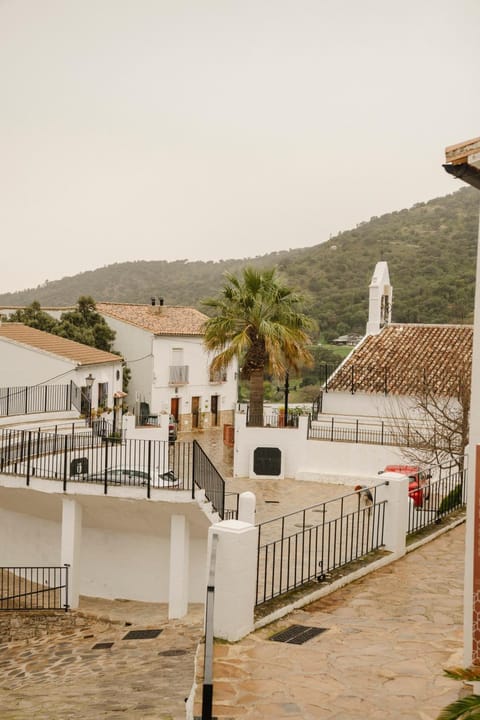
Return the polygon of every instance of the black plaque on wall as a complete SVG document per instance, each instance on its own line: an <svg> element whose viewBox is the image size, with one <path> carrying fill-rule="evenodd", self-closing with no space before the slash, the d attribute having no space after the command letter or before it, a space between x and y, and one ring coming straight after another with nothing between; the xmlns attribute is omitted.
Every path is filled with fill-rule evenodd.
<svg viewBox="0 0 480 720"><path fill-rule="evenodd" d="M256 475L273 476L279 476L281 473L281 451L279 448L265 447L257 447L254 451L253 470Z"/></svg>

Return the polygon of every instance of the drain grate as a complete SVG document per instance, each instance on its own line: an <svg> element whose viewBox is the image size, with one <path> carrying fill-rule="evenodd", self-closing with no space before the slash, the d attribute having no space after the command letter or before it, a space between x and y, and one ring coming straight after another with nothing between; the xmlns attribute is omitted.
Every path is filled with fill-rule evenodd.
<svg viewBox="0 0 480 720"><path fill-rule="evenodd" d="M293 625L271 637L271 640L278 642L283 642L293 644L302 644L327 630L327 628L321 628L310 626Z"/></svg>
<svg viewBox="0 0 480 720"><path fill-rule="evenodd" d="M128 632L123 638L123 640L142 639L150 639L155 638L162 633L162 629L146 629L142 630L133 630Z"/></svg>
<svg viewBox="0 0 480 720"><path fill-rule="evenodd" d="M93 646L92 650L108 649L112 647L114 643L112 642L105 642L101 643L98 643Z"/></svg>
<svg viewBox="0 0 480 720"><path fill-rule="evenodd" d="M170 657L179 656L187 654L187 651L183 649L170 649L158 653L160 657L161 656Z"/></svg>

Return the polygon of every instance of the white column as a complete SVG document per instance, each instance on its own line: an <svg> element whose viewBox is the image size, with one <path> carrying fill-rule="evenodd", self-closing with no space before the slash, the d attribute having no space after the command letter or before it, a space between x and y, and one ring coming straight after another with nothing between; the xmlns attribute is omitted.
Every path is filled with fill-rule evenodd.
<svg viewBox="0 0 480 720"><path fill-rule="evenodd" d="M257 550L258 528L248 523L237 520L227 520L209 527L209 546L207 556L210 561L212 537L215 533L218 537L214 585L215 589L214 600L214 636L232 642L239 640L253 630L256 587Z"/></svg>
<svg viewBox="0 0 480 720"><path fill-rule="evenodd" d="M188 611L189 571L189 526L185 515L172 515L171 519L170 538L170 561L169 584L169 600L168 615L169 619L180 618L185 616Z"/></svg>
<svg viewBox="0 0 480 720"><path fill-rule="evenodd" d="M406 535L408 528L408 514L409 510L408 487L409 481L408 476L395 473L386 472L381 474L381 481L388 482L388 485L382 485L377 488L376 493L376 498L377 502L387 500L385 508L384 537L384 548L400 557L406 553ZM377 475L376 483L379 479Z"/></svg>
<svg viewBox="0 0 480 720"><path fill-rule="evenodd" d="M81 555L82 527L82 507L78 501L68 497L64 497L62 501L62 523L61 546L61 564L69 564L69 604L71 608L78 608L80 589Z"/></svg>
<svg viewBox="0 0 480 720"><path fill-rule="evenodd" d="M240 494L239 498L238 515L238 520L254 525L255 523L256 502L256 498L255 494L249 491L247 491Z"/></svg>
<svg viewBox="0 0 480 720"><path fill-rule="evenodd" d="M478 647L474 647L473 635L475 631L477 645L479 630L473 626L473 613L478 610L479 601L478 594L478 586L480 578L474 578L474 558L479 552L479 548L475 546L479 530L475 525L475 507L479 502L480 488L477 484L477 475L480 475L477 465L477 447L480 443L480 292L480 226L479 224L477 247L476 280L474 310L474 328L471 379L471 402L468 456L468 475L466 537L464 589L464 663L466 667L478 662Z"/></svg>

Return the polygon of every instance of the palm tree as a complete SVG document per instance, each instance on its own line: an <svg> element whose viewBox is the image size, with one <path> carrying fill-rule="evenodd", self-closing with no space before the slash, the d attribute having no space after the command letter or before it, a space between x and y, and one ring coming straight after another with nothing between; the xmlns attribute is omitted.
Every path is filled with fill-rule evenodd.
<svg viewBox="0 0 480 720"><path fill-rule="evenodd" d="M451 703L441 711L437 720L480 720L480 695L473 694L459 699ZM455 668L444 671L448 677L474 683L480 680L480 670L476 668Z"/></svg>
<svg viewBox="0 0 480 720"><path fill-rule="evenodd" d="M301 311L303 297L287 286L279 279L275 268L261 271L248 267L243 269L240 277L230 273L225 274L226 282L218 297L204 300L203 304L213 309L215 314L205 322L204 344L209 351L216 353L211 365L213 371L222 370L237 356L242 367L242 377L250 382L250 424L262 426L263 422L263 385L265 371L270 372L275 378L281 378L290 370L297 370L301 364L312 365L313 359L306 346L311 342L307 332L314 329L314 321Z"/></svg>

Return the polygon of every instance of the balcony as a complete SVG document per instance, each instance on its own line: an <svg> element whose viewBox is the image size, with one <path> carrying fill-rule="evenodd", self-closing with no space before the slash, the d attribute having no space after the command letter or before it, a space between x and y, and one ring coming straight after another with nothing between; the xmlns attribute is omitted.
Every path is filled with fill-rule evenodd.
<svg viewBox="0 0 480 720"><path fill-rule="evenodd" d="M189 381L189 366L169 366L169 385L176 385L187 384Z"/></svg>
<svg viewBox="0 0 480 720"><path fill-rule="evenodd" d="M209 382L214 384L217 383L223 383L227 381L227 373L226 369L221 369L223 370L211 371L210 370L209 381Z"/></svg>

